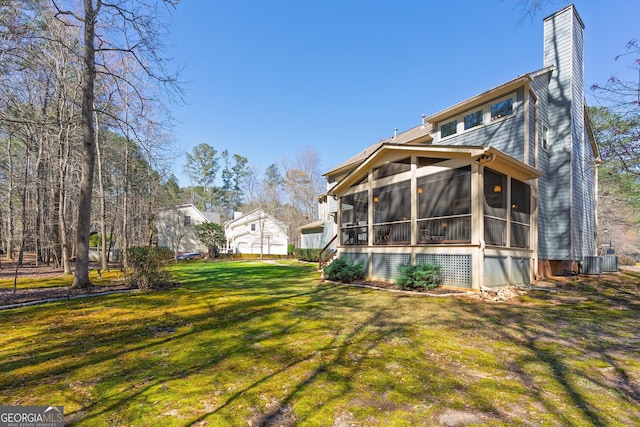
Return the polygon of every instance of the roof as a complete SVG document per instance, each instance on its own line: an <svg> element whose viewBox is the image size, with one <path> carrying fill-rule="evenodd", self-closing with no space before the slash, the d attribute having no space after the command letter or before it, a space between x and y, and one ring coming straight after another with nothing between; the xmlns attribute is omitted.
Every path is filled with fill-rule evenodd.
<svg viewBox="0 0 640 427"><path fill-rule="evenodd" d="M200 211L195 205L187 203L188 204L184 204L167 207L163 207L158 209L160 211L178 210L182 210L187 209L199 216L206 222L219 223L220 219L220 214L216 212L212 212L208 211L204 212Z"/></svg>
<svg viewBox="0 0 640 427"><path fill-rule="evenodd" d="M320 219L307 224L303 225L299 227L298 228L299 231L311 229L324 228L324 221Z"/></svg>
<svg viewBox="0 0 640 427"><path fill-rule="evenodd" d="M283 233L287 234L287 228L285 224L281 221L276 218L272 215L260 208L254 208L254 209L233 219L226 221L224 224L225 229L235 222L247 222L252 219L255 220L255 214L260 213L264 215L274 223Z"/></svg>
<svg viewBox="0 0 640 427"><path fill-rule="evenodd" d="M486 102L487 98L496 98L504 95L512 91L521 86L528 85L531 80L539 75L551 72L554 66L549 66L520 76L505 83L465 100L423 119L423 124L415 127L374 144L338 165L324 174L324 176L333 175L342 172L347 172L369 157L372 153L376 151L384 144L429 144L432 140L433 124L449 116L455 115L463 110L471 109L476 104L481 104Z"/></svg>
<svg viewBox="0 0 640 427"><path fill-rule="evenodd" d="M424 146L419 146L403 144L381 144L376 151L372 153L327 193L330 195L340 195L360 179L363 175L367 173L372 164L380 157L388 152L405 152L408 154L417 154L429 157L447 157L451 156L476 158L477 161L482 160L493 162L502 166L512 168L519 172L518 178L523 179L533 179L542 176L542 172L514 158L499 150L489 146L432 145Z"/></svg>
<svg viewBox="0 0 640 427"><path fill-rule="evenodd" d="M552 70L554 66L549 66L517 77L507 82L453 105L426 118L429 123L435 123L450 116L454 116L475 106L483 104L490 98L497 98L507 94L522 86L528 85L531 80L538 75L543 74Z"/></svg>
<svg viewBox="0 0 640 427"><path fill-rule="evenodd" d="M403 144L414 143L427 143L431 141L432 124L425 122L424 124L420 125L376 143L350 158L324 174L326 176L347 168L360 162L368 157L372 153L376 151L382 144L389 143Z"/></svg>

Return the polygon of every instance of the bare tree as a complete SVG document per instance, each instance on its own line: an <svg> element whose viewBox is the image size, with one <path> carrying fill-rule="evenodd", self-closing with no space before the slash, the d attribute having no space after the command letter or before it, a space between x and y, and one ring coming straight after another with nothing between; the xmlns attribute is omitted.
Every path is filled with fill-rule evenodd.
<svg viewBox="0 0 640 427"><path fill-rule="evenodd" d="M149 76L164 84L175 85L176 81L175 76L169 75L163 67L165 62L160 56L159 33L159 21L154 2L146 1L106 3L101 0L83 0L83 11L76 10L69 4L65 4L60 0L51 0L56 12L56 17L68 25L79 25L83 30L82 77L81 83L82 93L82 127L83 155L78 210L76 267L73 286L83 288L91 285L89 278L89 237L91 226L91 211L95 158L95 134L93 110L95 102L95 80L99 67L100 72L110 76L124 86L131 86L126 75L117 75L110 66L109 60L115 57L128 56ZM174 6L176 1L164 0L164 4ZM96 53L101 61L96 61Z"/></svg>

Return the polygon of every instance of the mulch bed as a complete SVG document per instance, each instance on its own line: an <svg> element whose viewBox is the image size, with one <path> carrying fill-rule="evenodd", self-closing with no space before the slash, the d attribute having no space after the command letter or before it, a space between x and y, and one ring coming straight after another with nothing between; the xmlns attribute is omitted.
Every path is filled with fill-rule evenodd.
<svg viewBox="0 0 640 427"><path fill-rule="evenodd" d="M94 285L86 289L79 289L68 287L32 288L17 288L16 292L10 288L4 288L0 289L0 307L10 305L21 304L36 301L40 301L69 298L96 295L115 291L134 290L131 286L124 284L101 286Z"/></svg>
<svg viewBox="0 0 640 427"><path fill-rule="evenodd" d="M355 286L376 289L409 293L415 293L429 295L438 295L442 296L447 295L455 295L457 294L464 295L472 291L468 291L438 287L428 290L423 288L419 288L408 290L404 290L392 283L381 281L361 281L349 285Z"/></svg>

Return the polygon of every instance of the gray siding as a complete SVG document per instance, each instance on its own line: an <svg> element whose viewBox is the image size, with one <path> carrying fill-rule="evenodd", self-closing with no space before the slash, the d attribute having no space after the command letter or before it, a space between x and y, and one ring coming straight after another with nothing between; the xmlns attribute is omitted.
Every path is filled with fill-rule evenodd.
<svg viewBox="0 0 640 427"><path fill-rule="evenodd" d="M315 232L306 232L301 234L301 238L300 247L307 249L320 249L324 246L322 243L323 232L317 231Z"/></svg>
<svg viewBox="0 0 640 427"><path fill-rule="evenodd" d="M488 124L477 129L467 131L455 136L440 142L441 144L452 145L483 146L490 146L502 151L511 156L521 161L524 161L524 136L525 126L523 102L524 91L521 87L516 93L517 110L515 116L494 123Z"/></svg>
<svg viewBox="0 0 640 427"><path fill-rule="evenodd" d="M527 130L529 136L528 153L528 166L536 167L535 149L536 143L536 103L533 97L529 97L529 127Z"/></svg>
<svg viewBox="0 0 640 427"><path fill-rule="evenodd" d="M336 224L331 221L326 221L323 228L310 231L311 230L301 233L301 241L300 248L310 249L309 248L321 249L335 236L336 232ZM335 243L333 246L335 247Z"/></svg>
<svg viewBox="0 0 640 427"><path fill-rule="evenodd" d="M553 219L549 213L549 206L550 202L547 194L548 190L549 160L549 152L541 148L542 140L543 126L549 127L548 114L548 88L551 71L534 77L531 86L538 98L538 121L536 124L539 137L538 162L537 166L544 174L538 181L539 188L538 207L538 221L539 227L538 246L540 258L548 259L552 252L553 240L549 231L549 227L553 225Z"/></svg>
<svg viewBox="0 0 640 427"><path fill-rule="evenodd" d="M576 97L573 89L575 86L573 65L574 61L573 52L576 48L581 48L581 43L575 46L574 21L573 7L569 7L562 12L545 20L544 31L544 66L554 65L554 69L549 84L547 117L549 121L550 143L548 164L540 181L540 196L545 214L543 218L544 222L540 226L540 257L546 259L566 260L575 259L576 255L573 249L573 240L578 235L572 231L572 221L576 218L572 213L573 192L571 187L576 175L572 169L574 127L572 125L575 114L574 102ZM582 104L584 86L580 85L580 99L577 103Z"/></svg>

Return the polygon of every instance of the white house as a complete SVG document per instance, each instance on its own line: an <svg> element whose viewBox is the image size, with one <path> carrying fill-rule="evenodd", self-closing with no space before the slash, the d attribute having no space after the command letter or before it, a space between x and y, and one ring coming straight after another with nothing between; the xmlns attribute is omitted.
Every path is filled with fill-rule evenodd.
<svg viewBox="0 0 640 427"><path fill-rule="evenodd" d="M287 255L288 238L287 229L285 224L263 210L258 208L245 214L238 212L234 212L234 219L226 222L224 227L228 248L232 253L241 254L282 255Z"/></svg>
<svg viewBox="0 0 640 427"><path fill-rule="evenodd" d="M213 212L203 212L198 209L192 204L185 204L161 209L157 212L155 233L158 246L165 246L173 250L175 254L196 252L204 255L207 251L206 246L201 243L195 234L195 226L204 223L220 223L220 214Z"/></svg>

